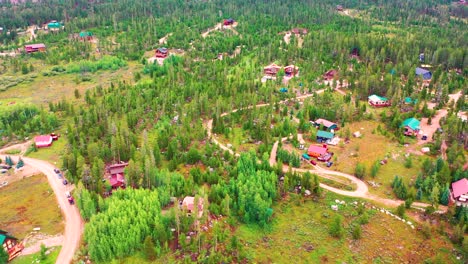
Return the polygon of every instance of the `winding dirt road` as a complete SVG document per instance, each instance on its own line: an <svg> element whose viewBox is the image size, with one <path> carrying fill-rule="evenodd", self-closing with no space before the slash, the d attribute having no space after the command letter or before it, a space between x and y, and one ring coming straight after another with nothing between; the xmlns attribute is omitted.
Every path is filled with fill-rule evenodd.
<svg viewBox="0 0 468 264"><path fill-rule="evenodd" d="M321 183L319 184L322 188L341 195L352 197L362 198L374 201L390 207L396 207L405 202L401 200L395 200L383 198L369 193L368 188L365 182L355 177L355 176L340 172L326 169L316 165L315 168L310 170L304 169L294 168L291 170L300 173L310 172L316 174L321 177L334 180L331 176L336 176L348 179L358 187L353 191L346 191ZM213 118L204 122L204 125L207 130L208 139L209 138L222 149L228 151L231 155L240 156L240 154L236 153L225 145L219 142L212 133ZM269 162L272 167L276 164L276 157L279 141L276 141L273 146L271 152ZM303 100L307 98L324 92L324 89L317 91L314 93L296 97L294 98L281 101L278 103L283 104L291 100ZM221 113L221 117L234 113L240 110L248 109L252 109L254 106L250 106L233 110L229 112ZM431 205L418 202L414 202L413 207L427 207ZM443 213L447 211L447 207L443 206L438 206L439 213ZM264 107L270 105L270 103L262 103L257 105L254 107ZM283 172L287 172L289 170L289 166L283 166ZM282 142L288 138L281 138Z"/></svg>
<svg viewBox="0 0 468 264"><path fill-rule="evenodd" d="M55 166L45 161L24 157L22 157L23 161L28 165L37 169L47 176L47 178L51 187L54 191L61 209L65 217L65 234L64 234L62 247L59 255L56 261L56 263L62 264L71 263L76 250L78 249L83 231L84 224L76 205L70 205L65 195L65 192L73 190L74 186L70 185L63 185L62 182L58 178L54 171ZM11 156L14 160L18 160L19 156ZM4 159L4 155L0 156Z"/></svg>

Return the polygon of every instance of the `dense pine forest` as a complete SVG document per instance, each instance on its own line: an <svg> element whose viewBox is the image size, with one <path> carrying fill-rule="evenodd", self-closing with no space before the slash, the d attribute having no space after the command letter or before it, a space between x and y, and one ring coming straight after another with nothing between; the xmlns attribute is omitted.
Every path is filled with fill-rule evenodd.
<svg viewBox="0 0 468 264"><path fill-rule="evenodd" d="M0 94L15 91L29 82L32 89L41 88L41 80L56 79L57 87L68 76L74 76L76 87L71 97L42 100L42 104L0 108L0 146L35 135L60 131L66 143L58 165L77 188L74 192L81 215L86 222L83 243L76 259L84 260L89 257L95 263L138 263L142 261L220 263L256 263L257 257L235 233L238 226L253 228L259 234L272 229L286 209L274 210L288 202L302 204L306 191L313 203L328 203L330 194L319 186L332 180L295 169L301 168L300 152L288 150L288 141L297 149L300 144L295 135L300 134L309 142L315 142L319 129L310 122L321 118L331 120L341 128L335 133L344 139L353 141L354 124L378 124L372 132L400 150L410 149L417 141L404 135L401 123L408 118L435 120L439 109L448 113L438 120L438 129L425 145L431 152L425 156L406 155L404 164L389 173L391 180L384 197L404 200L409 208L414 201L431 204L428 214L449 203L450 183L468 177L466 154L468 146L468 125L458 114L467 111L468 43L468 6L447 0L410 1L352 0L348 1L224 0L198 1L166 0L68 1L44 1L13 4L7 1L0 2L0 51L13 52L17 55L0 57ZM440 220L449 224L447 235L464 260L468 258L467 207L452 207ZM320 224L331 225L330 237L356 239L369 214L357 206L348 218L358 219L342 231L342 218L325 216ZM350 168L338 169L370 182L386 169L378 156L369 161L359 160ZM299 76L282 83L283 69L275 80L261 81L264 67L272 63L299 66ZM109 165L128 161L125 171L125 189L115 190L104 177ZM99 73L128 71L131 78L110 78L107 85L96 84ZM372 94L387 97L391 102L388 108L373 109L366 100ZM160 64L147 61L156 48L167 47L172 54ZM179 208L179 200L186 196L195 196L195 211L189 216ZM29 54L16 51L32 43L44 43L48 51ZM415 73L415 67L425 67L433 73L429 84ZM415 262L448 263L435 255L420 256ZM57 31L37 29L54 19L64 26ZM347 259L330 257L329 262L341 260L362 263L367 261L354 253ZM277 164L268 162L273 146L279 140ZM292 34L288 44L284 36L294 28L306 28L307 34ZM328 83L323 82L323 74L333 68L339 73ZM91 31L96 42L82 41L77 34ZM334 162L352 158L337 156L347 144L341 143L336 147ZM222 28L223 19L232 18L238 23L232 28ZM412 180L402 180L401 171L412 168ZM229 150L221 148L212 137L229 146ZM37 33L34 40L27 35L31 27ZM454 103L451 96L458 93L461 99ZM377 142L368 142L371 148L380 148ZM220 28L203 35L220 22ZM86 89L78 88L82 83L91 85ZM345 96L333 91L338 86ZM301 101L295 97L310 96ZM355 147L351 156L360 151ZM414 103L404 102L409 97Z"/></svg>

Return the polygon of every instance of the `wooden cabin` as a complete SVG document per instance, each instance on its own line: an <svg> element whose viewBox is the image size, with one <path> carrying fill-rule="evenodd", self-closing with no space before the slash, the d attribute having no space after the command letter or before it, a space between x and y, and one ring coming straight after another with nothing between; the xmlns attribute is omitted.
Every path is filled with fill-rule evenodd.
<svg viewBox="0 0 468 264"><path fill-rule="evenodd" d="M155 56L158 58L166 58L168 55L168 49L166 48L157 48L155 52Z"/></svg>
<svg viewBox="0 0 468 264"><path fill-rule="evenodd" d="M327 71L323 76L324 80L328 80L327 81L335 79L335 76L336 78L338 72L335 70L334 69Z"/></svg>
<svg viewBox="0 0 468 264"><path fill-rule="evenodd" d="M391 104L389 100L387 98L383 97L374 94L368 97L368 101L369 105L373 106L374 107L383 107L390 106Z"/></svg>
<svg viewBox="0 0 468 264"><path fill-rule="evenodd" d="M420 121L415 118L409 118L405 120L404 120L401 126L403 129L404 127L404 135L409 136L417 136L420 130Z"/></svg>
<svg viewBox="0 0 468 264"><path fill-rule="evenodd" d="M298 67L293 65L289 65L284 68L286 78L287 77L294 77L299 74L299 69Z"/></svg>
<svg viewBox="0 0 468 264"><path fill-rule="evenodd" d="M125 169L128 165L128 163L118 163L116 164L110 165L108 168L108 172L110 175L109 183L112 187L113 189L124 188L125 188L125 180L124 171Z"/></svg>
<svg viewBox="0 0 468 264"><path fill-rule="evenodd" d="M24 48L25 52L28 53L41 52L45 52L46 50L46 48L45 44L41 43L37 44L33 44L25 45Z"/></svg>
<svg viewBox="0 0 468 264"><path fill-rule="evenodd" d="M264 74L268 76L276 77L276 76L278 72L281 68L281 67L273 63L274 64L272 64L268 66L264 67Z"/></svg>
<svg viewBox="0 0 468 264"><path fill-rule="evenodd" d="M9 257L8 261L10 261L14 258L19 255L24 248L24 246L21 241L19 243L18 239L8 234L9 233L3 230L0 230L0 244L7 253Z"/></svg>

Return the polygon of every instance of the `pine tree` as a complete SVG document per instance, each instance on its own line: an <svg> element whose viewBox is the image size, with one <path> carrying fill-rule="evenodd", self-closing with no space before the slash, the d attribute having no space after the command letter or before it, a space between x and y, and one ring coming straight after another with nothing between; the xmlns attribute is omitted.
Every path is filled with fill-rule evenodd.
<svg viewBox="0 0 468 264"><path fill-rule="evenodd" d="M147 236L144 241L144 245L143 246L145 255L147 260L152 261L154 261L155 260L157 256L155 250L155 246L151 237L152 236Z"/></svg>
<svg viewBox="0 0 468 264"><path fill-rule="evenodd" d="M448 205L449 202L450 192L448 187L446 187L442 193L440 197L440 200L439 200L442 205Z"/></svg>

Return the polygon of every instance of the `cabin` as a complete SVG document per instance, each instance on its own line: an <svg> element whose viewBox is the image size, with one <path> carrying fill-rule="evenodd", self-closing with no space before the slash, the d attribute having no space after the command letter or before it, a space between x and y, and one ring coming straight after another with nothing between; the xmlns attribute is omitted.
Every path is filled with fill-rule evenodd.
<svg viewBox="0 0 468 264"><path fill-rule="evenodd" d="M277 77L276 76L278 72L281 68L281 67L273 63L274 64L269 65L265 67L264 68L264 74L268 76L275 77Z"/></svg>
<svg viewBox="0 0 468 264"><path fill-rule="evenodd" d="M409 136L415 136L419 133L420 129L420 121L415 118L409 118L405 120L404 120L401 126L403 129L404 127L404 135Z"/></svg>
<svg viewBox="0 0 468 264"><path fill-rule="evenodd" d="M335 79L335 78L337 75L337 71L333 69L328 71L323 75L324 80L328 81L331 80Z"/></svg>
<svg viewBox="0 0 468 264"><path fill-rule="evenodd" d="M317 142L322 143L328 142L332 140L334 137L334 133L329 132L320 130L318 132L317 130L316 138Z"/></svg>
<svg viewBox="0 0 468 264"><path fill-rule="evenodd" d="M293 77L297 76L299 72L299 68L297 66L291 65L289 65L284 68L286 78L287 77Z"/></svg>
<svg viewBox="0 0 468 264"><path fill-rule="evenodd" d="M372 94L374 95L372 95L368 97L368 101L369 105L373 106L374 107L383 107L390 106L391 104L389 100L387 98L376 95Z"/></svg>
<svg viewBox="0 0 468 264"><path fill-rule="evenodd" d="M50 135L39 135L41 136L36 136L34 139L35 144L37 148L42 148L51 146L53 141L53 137Z"/></svg>
<svg viewBox="0 0 468 264"><path fill-rule="evenodd" d="M308 29L302 28L294 28L290 31L294 34L299 35L304 35L308 34Z"/></svg>
<svg viewBox="0 0 468 264"><path fill-rule="evenodd" d="M343 11L344 9L342 5L337 5L336 8L337 11Z"/></svg>
<svg viewBox="0 0 468 264"><path fill-rule="evenodd" d="M192 214L195 210L194 203L195 205L195 197L190 196L186 196L183 200L182 205L182 209L187 211L187 214ZM203 214L204 203L202 198L199 198L198 201L198 218L200 218Z"/></svg>
<svg viewBox="0 0 468 264"><path fill-rule="evenodd" d="M88 41L93 39L93 35L92 32L90 32L86 31L86 32L83 31L79 33L79 36L80 40L84 41L87 40L88 40Z"/></svg>
<svg viewBox="0 0 468 264"><path fill-rule="evenodd" d="M317 158L324 155L328 153L328 148L326 144L324 144L320 146L315 145L311 145L308 149L307 153L310 157L314 157Z"/></svg>
<svg viewBox="0 0 468 264"><path fill-rule="evenodd" d="M125 182L124 171L125 169L128 165L128 163L119 163L111 165L108 168L108 172L110 175L109 183L113 189L124 188L125 188Z"/></svg>
<svg viewBox="0 0 468 264"><path fill-rule="evenodd" d="M8 261L10 261L14 258L19 255L24 248L24 247L23 243L18 241L18 239L8 234L9 233L3 230L0 230L0 245L2 245L4 250L8 255L9 256Z"/></svg>
<svg viewBox="0 0 468 264"><path fill-rule="evenodd" d="M428 70L418 67L417 67L415 71L415 74L423 79L423 81L430 81L432 77L432 73Z"/></svg>
<svg viewBox="0 0 468 264"><path fill-rule="evenodd" d="M452 183L451 186L451 194L450 198L451 202L456 204L456 206L464 206L462 207L468 206L468 179L464 178L460 180Z"/></svg>
<svg viewBox="0 0 468 264"><path fill-rule="evenodd" d="M321 118L314 121L314 125L317 127L320 127L322 125L325 129L329 131L334 130L338 130L338 128L337 124L332 122Z"/></svg>
<svg viewBox="0 0 468 264"><path fill-rule="evenodd" d="M235 22L235 20L231 18L227 19L224 19L224 23L223 21L224 26L229 26L234 24Z"/></svg>
<svg viewBox="0 0 468 264"><path fill-rule="evenodd" d="M45 44L41 43L37 44L35 44L25 45L24 48L25 52L28 53L40 52L44 52L46 51L46 47Z"/></svg>
<svg viewBox="0 0 468 264"><path fill-rule="evenodd" d="M168 55L168 49L166 48L158 48L157 50L156 48L155 54L156 58L166 58Z"/></svg>

